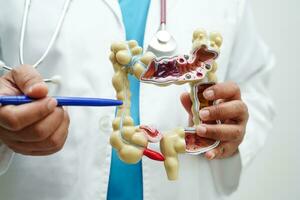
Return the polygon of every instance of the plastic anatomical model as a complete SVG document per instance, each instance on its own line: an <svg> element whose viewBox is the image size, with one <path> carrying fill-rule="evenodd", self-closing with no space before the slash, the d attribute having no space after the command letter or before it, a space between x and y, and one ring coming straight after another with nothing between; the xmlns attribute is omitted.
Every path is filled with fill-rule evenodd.
<svg viewBox="0 0 300 200"><path fill-rule="evenodd" d="M219 141L210 140L196 135L196 126L202 123L199 116L199 110L214 103L210 101L205 100L202 94L206 88L216 83L217 79L215 73L217 69L217 64L215 60L217 59L222 42L222 36L218 33L211 33L208 35L203 29L198 29L193 34L193 44L191 54L157 58L150 52L142 53L142 48L138 46L136 41L118 42L112 44L110 59L113 65L115 73L112 80L113 85L116 91L116 98L123 101L123 105L119 106L113 124L113 132L110 139L110 143L116 150L121 160L127 163L136 163L141 160L144 155L151 159L164 162L165 169L169 180L175 180L178 178L179 166L178 154L185 153L196 155L203 153L216 147L219 143ZM134 75L140 81L147 84L154 84L160 86L165 87L171 84L190 84L191 91L190 96L192 101L193 127L180 127L165 131L159 131L151 127L145 125L135 126L132 118L130 115L130 94L128 74ZM148 143L159 143L161 152L157 152L148 148ZM204 122L207 123L218 123L216 122Z"/></svg>

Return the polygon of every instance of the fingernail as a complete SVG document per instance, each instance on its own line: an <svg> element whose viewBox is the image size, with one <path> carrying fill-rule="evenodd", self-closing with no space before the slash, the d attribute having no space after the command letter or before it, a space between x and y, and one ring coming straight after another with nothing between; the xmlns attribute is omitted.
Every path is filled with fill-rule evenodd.
<svg viewBox="0 0 300 200"><path fill-rule="evenodd" d="M209 160L213 160L215 157L215 153L211 152L207 152L206 155Z"/></svg>
<svg viewBox="0 0 300 200"><path fill-rule="evenodd" d="M205 119L208 118L210 113L209 112L207 109L202 109L204 110L200 110L199 114L201 119Z"/></svg>
<svg viewBox="0 0 300 200"><path fill-rule="evenodd" d="M197 128L197 134L201 136L205 135L206 131L207 131L206 127L205 127L201 125L200 124Z"/></svg>
<svg viewBox="0 0 300 200"><path fill-rule="evenodd" d="M29 87L28 92L31 93L35 87L43 86L46 84L43 82L39 83L37 83Z"/></svg>
<svg viewBox="0 0 300 200"><path fill-rule="evenodd" d="M52 98L50 98L50 100L48 102L47 106L49 111L55 110L53 109L57 106L57 102L56 99Z"/></svg>
<svg viewBox="0 0 300 200"><path fill-rule="evenodd" d="M210 89L209 90L205 90L203 94L206 99L210 99L214 98L214 91Z"/></svg>
<svg viewBox="0 0 300 200"><path fill-rule="evenodd" d="M28 89L28 93L32 93L33 89L34 86L32 86Z"/></svg>

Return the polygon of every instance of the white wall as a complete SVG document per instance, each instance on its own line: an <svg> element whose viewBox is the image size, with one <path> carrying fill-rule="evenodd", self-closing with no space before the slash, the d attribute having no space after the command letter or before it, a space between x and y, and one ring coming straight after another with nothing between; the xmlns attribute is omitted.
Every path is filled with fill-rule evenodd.
<svg viewBox="0 0 300 200"><path fill-rule="evenodd" d="M300 55L300 0L251 0L253 9L256 19L258 28L266 42L270 46L277 58L277 64L273 74L271 91L277 108L277 115L274 128L264 149L257 157L244 173L241 182L240 188L237 193L233 195L233 200L300 200L300 146L300 133L299 129L300 121L300 67L299 63Z"/></svg>

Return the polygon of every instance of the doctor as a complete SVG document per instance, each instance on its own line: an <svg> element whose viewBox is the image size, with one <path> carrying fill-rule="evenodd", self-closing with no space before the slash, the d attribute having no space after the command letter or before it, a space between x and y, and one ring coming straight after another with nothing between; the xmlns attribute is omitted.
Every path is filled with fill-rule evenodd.
<svg viewBox="0 0 300 200"><path fill-rule="evenodd" d="M182 0L168 1L168 28L176 40L179 52L189 52L191 34L195 28L202 27L209 31L218 30L223 36L224 40L219 61L218 75L220 83L207 90L204 96L208 99L221 99L226 102L199 112L202 119L219 119L224 121L224 125L205 125L198 128L198 135L221 140L222 144L216 149L206 153L204 157L184 155L180 157L180 176L177 182L167 182L163 166L146 158L140 164L128 166L120 162L109 144L109 136L111 132L111 124L115 112L114 108L57 108L55 100L47 96L55 95L76 96L96 96L114 98L115 94L111 84L113 70L108 59L109 47L112 41L130 39L135 39L146 48L157 29L159 18L159 1L107 0L73 0L62 13L65 3L59 0L32 1L25 28L22 24L24 9L24 1L14 0L8 1L0 0L0 55L1 65L16 66L11 72L3 71L3 75L0 79L0 95L9 95L24 94L40 99L34 103L18 106L4 106L0 108L0 199L17 200L50 200L143 199L147 200L184 199L224 199L237 189L241 170L247 165L261 148L271 127L273 112L267 90L270 71L273 63L272 56L257 34L251 13L244 0L213 1L203 0L186 1ZM133 104L133 113L136 123L153 124L161 130L187 124L188 115L181 105L189 112L190 102L184 87L172 86L164 88L140 84L132 78ZM56 75L62 76L60 84L47 84L42 80ZM48 53L47 50L57 29L58 20L63 22ZM20 32L24 32L23 37L20 41ZM43 62L38 63L40 57Z"/></svg>

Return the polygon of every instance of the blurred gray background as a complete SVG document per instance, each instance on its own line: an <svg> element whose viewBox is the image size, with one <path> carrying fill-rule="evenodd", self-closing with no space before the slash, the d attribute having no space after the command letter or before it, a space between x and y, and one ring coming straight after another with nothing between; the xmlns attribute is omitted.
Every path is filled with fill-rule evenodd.
<svg viewBox="0 0 300 200"><path fill-rule="evenodd" d="M264 149L259 154L249 167L244 171L239 190L235 193L231 199L236 200L300 200L300 146L299 148L300 135L299 127L300 123L300 103L298 104L300 97L300 20L300 0L248 0L251 2L257 25L261 35L272 50L276 56L277 60L276 66L274 70L271 85L271 92L275 102L276 110L277 114L273 130L270 134Z"/></svg>

